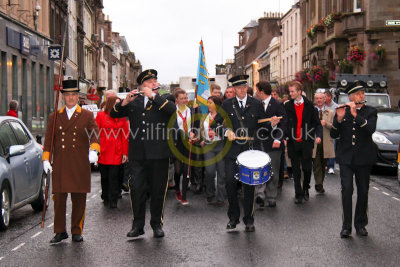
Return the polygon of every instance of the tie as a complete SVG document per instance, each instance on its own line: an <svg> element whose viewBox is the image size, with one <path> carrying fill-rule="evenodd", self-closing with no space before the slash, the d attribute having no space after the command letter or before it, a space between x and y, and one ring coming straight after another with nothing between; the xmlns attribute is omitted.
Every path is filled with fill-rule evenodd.
<svg viewBox="0 0 400 267"><path fill-rule="evenodd" d="M239 100L241 111L245 110L244 109L243 103L242 100Z"/></svg>
<svg viewBox="0 0 400 267"><path fill-rule="evenodd" d="M266 111L266 104L263 100L262 104L263 104L264 111Z"/></svg>
<svg viewBox="0 0 400 267"><path fill-rule="evenodd" d="M322 120L323 112L322 114L322 109L320 109L319 112L319 119Z"/></svg>

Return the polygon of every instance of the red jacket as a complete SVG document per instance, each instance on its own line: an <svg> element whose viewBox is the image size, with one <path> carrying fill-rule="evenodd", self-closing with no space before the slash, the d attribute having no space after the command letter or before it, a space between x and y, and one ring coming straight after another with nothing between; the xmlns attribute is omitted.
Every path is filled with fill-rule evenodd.
<svg viewBox="0 0 400 267"><path fill-rule="evenodd" d="M6 115L8 116L12 116L18 118L17 112L14 110L9 110Z"/></svg>
<svg viewBox="0 0 400 267"><path fill-rule="evenodd" d="M108 165L120 165L122 160L122 155L128 155L129 144L128 140L129 136L129 126L128 121L124 118L120 119L116 118L112 118L104 112L102 111L98 113L97 112L96 121L99 128L100 136L100 154L99 158L98 163Z"/></svg>

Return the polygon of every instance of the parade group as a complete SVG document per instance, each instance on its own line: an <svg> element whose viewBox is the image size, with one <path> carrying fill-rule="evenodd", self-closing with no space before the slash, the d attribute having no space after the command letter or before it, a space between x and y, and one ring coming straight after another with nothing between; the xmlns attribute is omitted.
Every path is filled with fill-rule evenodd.
<svg viewBox="0 0 400 267"><path fill-rule="evenodd" d="M345 238L350 236L352 231L352 197L354 176L357 187L357 201L354 216L354 227L358 236L366 236L369 179L371 168L376 160L375 147L371 139L376 127L377 112L375 108L365 105L364 96L365 83L359 82L350 83L346 89L350 102L339 106L333 100L330 90L316 90L312 103L304 93L301 82L293 81L288 83L288 95L279 96L267 81L259 81L253 90L247 83L248 75L238 75L228 80L231 84L222 95L220 86L213 84L210 89L211 93L207 101L208 112L204 113L196 102L190 104L185 90L177 87L172 94L159 95L156 69L142 71L137 79L140 89L131 90L122 100L111 90L106 93L106 99L96 117L89 111L79 107L79 88L76 80L65 80L61 91L65 107L50 115L46 132L43 157L44 172L52 174L52 191L54 203L54 236L50 243L58 243L68 238L66 227L66 201L69 193L72 201L71 228L72 241L81 243L85 216L86 196L90 191L91 175L91 163L98 163L101 175L102 199L107 208L117 208L121 190L130 191L132 215L132 227L126 236L137 237L144 234L146 201L150 201L150 224L155 238L164 237L163 218L167 189L175 190L176 199L183 205L189 205L188 190L198 193L205 192L206 204L222 206L227 202L228 210L227 230L235 229L240 222L241 204L243 209L242 219L246 232L255 232L254 215L255 206L277 208L276 198L285 178L293 178L295 191L294 203L300 205L308 201L312 172L315 180L315 190L319 194L326 192L323 184L326 173L334 174L335 159L340 168L343 221L340 237Z"/></svg>

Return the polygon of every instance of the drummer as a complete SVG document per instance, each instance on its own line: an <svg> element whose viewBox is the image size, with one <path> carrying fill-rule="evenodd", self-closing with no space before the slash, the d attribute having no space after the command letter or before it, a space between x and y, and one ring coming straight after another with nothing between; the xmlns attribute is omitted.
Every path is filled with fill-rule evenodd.
<svg viewBox="0 0 400 267"><path fill-rule="evenodd" d="M265 118L263 106L260 101L247 95L248 84L247 83L248 75L239 75L229 79L236 92L236 96L232 98L227 99L223 102L222 107L226 114L225 118L218 118L222 121L216 121L218 126L225 119L223 131L217 128L218 132L223 132L224 136L232 143L225 158L226 187L227 191L229 205L228 212L229 221L226 227L229 230L234 229L239 222L240 214L240 208L237 193L237 181L234 176L238 171L236 160L239 154L250 149L260 149L259 141L257 143L257 135L259 128L264 127L267 131L271 131L271 123L258 124L258 119ZM256 187L251 185L243 184L244 199L243 203L244 211L243 221L245 225L245 232L255 232L254 221L254 196ZM228 128L227 125L232 125L232 128Z"/></svg>

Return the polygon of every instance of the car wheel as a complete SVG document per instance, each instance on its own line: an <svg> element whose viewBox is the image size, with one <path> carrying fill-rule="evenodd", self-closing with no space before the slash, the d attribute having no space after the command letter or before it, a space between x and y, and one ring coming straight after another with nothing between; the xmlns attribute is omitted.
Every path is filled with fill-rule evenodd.
<svg viewBox="0 0 400 267"><path fill-rule="evenodd" d="M10 192L8 187L4 185L3 185L0 192L1 193L0 198L0 207L1 211L0 218L0 229L3 230L7 229L9 225L10 214L11 210L11 205Z"/></svg>
<svg viewBox="0 0 400 267"><path fill-rule="evenodd" d="M41 185L40 190L38 197L35 201L31 203L32 208L36 211L42 211L43 209L44 202L45 196L46 180L45 175L42 175Z"/></svg>

